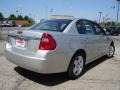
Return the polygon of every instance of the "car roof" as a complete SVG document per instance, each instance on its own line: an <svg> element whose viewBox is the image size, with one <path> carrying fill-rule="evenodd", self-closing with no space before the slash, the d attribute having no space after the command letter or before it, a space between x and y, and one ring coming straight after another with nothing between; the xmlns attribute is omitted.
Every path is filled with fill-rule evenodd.
<svg viewBox="0 0 120 90"><path fill-rule="evenodd" d="M74 19L47 19L48 21L52 21L50 20L55 21L72 21Z"/></svg>

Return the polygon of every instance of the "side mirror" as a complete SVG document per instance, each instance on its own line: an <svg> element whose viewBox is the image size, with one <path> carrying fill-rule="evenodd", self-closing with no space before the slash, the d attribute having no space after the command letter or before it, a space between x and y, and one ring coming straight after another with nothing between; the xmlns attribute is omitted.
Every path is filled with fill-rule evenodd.
<svg viewBox="0 0 120 90"><path fill-rule="evenodd" d="M106 32L106 35L110 35L110 32Z"/></svg>
<svg viewBox="0 0 120 90"><path fill-rule="evenodd" d="M111 33L107 30L109 29L103 28L104 31L106 35L111 35Z"/></svg>

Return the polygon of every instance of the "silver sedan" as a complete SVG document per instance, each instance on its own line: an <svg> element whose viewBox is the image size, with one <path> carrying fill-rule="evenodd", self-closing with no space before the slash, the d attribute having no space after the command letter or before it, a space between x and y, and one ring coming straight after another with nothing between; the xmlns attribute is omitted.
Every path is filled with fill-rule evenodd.
<svg viewBox="0 0 120 90"><path fill-rule="evenodd" d="M89 20L83 19L55 19L53 20L46 20L34 25L27 30L11 31L8 36L8 42L6 45L5 54L8 60L17 65L26 69L36 72L45 74L49 73L53 73L66 72L71 79L75 79L81 76L85 68L85 65L95 60L96 59L101 57L105 55L110 58L114 55L115 50L114 43L111 37L112 36L106 35L106 34L102 27L100 26L96 23Z"/></svg>

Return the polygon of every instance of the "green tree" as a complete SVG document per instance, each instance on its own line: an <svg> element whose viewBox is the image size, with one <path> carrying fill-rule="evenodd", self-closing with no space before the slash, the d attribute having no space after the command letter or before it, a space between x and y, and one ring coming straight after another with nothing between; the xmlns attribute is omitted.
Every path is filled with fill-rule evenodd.
<svg viewBox="0 0 120 90"><path fill-rule="evenodd" d="M17 16L17 20L23 20L23 16L19 15Z"/></svg>
<svg viewBox="0 0 120 90"><path fill-rule="evenodd" d="M16 20L16 16L13 14L11 14L8 19L11 20Z"/></svg>
<svg viewBox="0 0 120 90"><path fill-rule="evenodd" d="M100 25L105 26L106 26L106 23L105 22L101 22Z"/></svg>
<svg viewBox="0 0 120 90"><path fill-rule="evenodd" d="M26 17L25 15L24 20L28 20L29 22L30 19L27 15Z"/></svg>
<svg viewBox="0 0 120 90"><path fill-rule="evenodd" d="M2 13L0 11L0 20L4 20L4 17Z"/></svg>
<svg viewBox="0 0 120 90"><path fill-rule="evenodd" d="M107 26L111 26L111 22L107 22L106 24Z"/></svg>
<svg viewBox="0 0 120 90"><path fill-rule="evenodd" d="M111 22L111 26L115 26L115 22Z"/></svg>
<svg viewBox="0 0 120 90"><path fill-rule="evenodd" d="M120 22L119 22L114 25L119 26L120 26Z"/></svg>

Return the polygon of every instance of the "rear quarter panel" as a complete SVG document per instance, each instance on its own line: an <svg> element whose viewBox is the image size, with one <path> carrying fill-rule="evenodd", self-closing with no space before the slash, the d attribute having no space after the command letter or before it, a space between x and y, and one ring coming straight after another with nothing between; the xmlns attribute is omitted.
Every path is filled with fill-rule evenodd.
<svg viewBox="0 0 120 90"><path fill-rule="evenodd" d="M56 59L60 60L59 64L61 64L65 69L66 71L68 68L69 64L71 60L71 59L77 50L82 49L86 50L86 47L84 43L85 43L83 38L86 36L77 34L72 34L68 33L70 34L62 33L61 34L57 34L56 36L56 34L52 36L55 38L55 39L57 43L57 46L55 52L56 55L52 57L58 58Z"/></svg>

